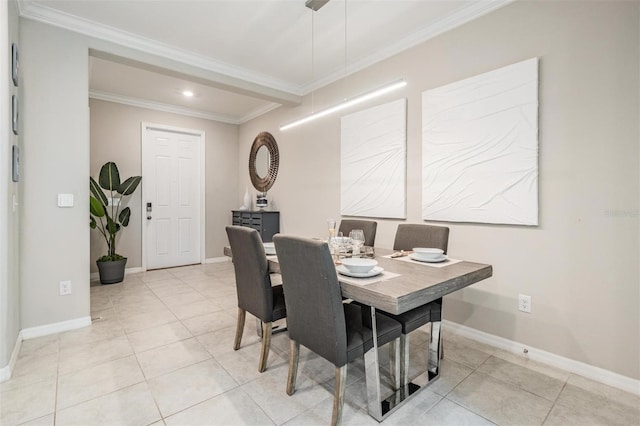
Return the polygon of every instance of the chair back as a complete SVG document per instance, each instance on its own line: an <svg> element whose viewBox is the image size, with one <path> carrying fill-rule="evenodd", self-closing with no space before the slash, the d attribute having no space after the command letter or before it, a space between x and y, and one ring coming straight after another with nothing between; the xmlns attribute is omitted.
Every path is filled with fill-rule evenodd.
<svg viewBox="0 0 640 426"><path fill-rule="evenodd" d="M375 243L376 232L377 230L377 222L365 220L343 219L340 224L338 231L343 233L343 236L349 236L349 233L354 229L359 229L363 230L364 235L365 239L364 245L373 247Z"/></svg>
<svg viewBox="0 0 640 426"><path fill-rule="evenodd" d="M244 309L264 322L272 322L273 304L273 292L271 286L268 263L261 238L257 230L251 228L238 226L225 226L231 248L236 280L238 307Z"/></svg>
<svg viewBox="0 0 640 426"><path fill-rule="evenodd" d="M345 318L340 288L335 267L327 243L279 234L273 236L281 271L287 314L287 326L290 338L306 347L339 367L347 363L347 342Z"/></svg>
<svg viewBox="0 0 640 426"><path fill-rule="evenodd" d="M446 255L448 247L449 227L437 226L422 224L400 224L397 228L393 250L411 250L416 247L438 248L443 250Z"/></svg>

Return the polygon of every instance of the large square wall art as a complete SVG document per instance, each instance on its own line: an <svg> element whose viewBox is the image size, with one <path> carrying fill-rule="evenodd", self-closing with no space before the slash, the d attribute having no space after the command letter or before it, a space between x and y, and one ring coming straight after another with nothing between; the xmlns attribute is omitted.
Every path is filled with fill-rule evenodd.
<svg viewBox="0 0 640 426"><path fill-rule="evenodd" d="M422 183L423 189L422 208L424 220L530 225L538 225L538 59L534 58L422 93Z"/></svg>
<svg viewBox="0 0 640 426"><path fill-rule="evenodd" d="M395 101L342 117L341 122L341 214L348 216L387 218L406 218L406 98Z"/></svg>

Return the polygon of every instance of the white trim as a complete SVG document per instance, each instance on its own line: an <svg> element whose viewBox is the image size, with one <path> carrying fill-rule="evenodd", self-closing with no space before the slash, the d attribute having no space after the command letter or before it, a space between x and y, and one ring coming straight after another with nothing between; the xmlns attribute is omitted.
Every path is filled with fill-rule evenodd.
<svg viewBox="0 0 640 426"><path fill-rule="evenodd" d="M20 352L22 340L23 340L21 331L18 335L16 342L9 361L9 364L1 369L0 370L0 383L10 379L16 363L19 352Z"/></svg>
<svg viewBox="0 0 640 426"><path fill-rule="evenodd" d="M206 181L206 162L205 164L206 154L205 150L206 146L206 134L203 129L200 133L200 169L199 173L200 179L200 201L199 199L200 210L200 264L204 263L206 256L206 187L205 189Z"/></svg>
<svg viewBox="0 0 640 426"><path fill-rule="evenodd" d="M239 67L137 35L53 9L38 3L32 3L25 0L17 0L20 17L59 27L88 36L118 44L189 65L208 70L242 81L263 86L298 96L302 96L312 91L345 77L345 70L340 70L319 78L302 86L270 77L252 70ZM373 54L349 65L346 74L350 75L466 23L509 4L516 0L491 0L475 2L434 23L386 48L378 50Z"/></svg>
<svg viewBox="0 0 640 426"><path fill-rule="evenodd" d="M346 72L347 76L351 75L384 60L427 41L455 28L516 1L514 0L491 0L475 2L454 12L450 15L398 41L392 45L381 49L377 49L374 53L348 65ZM300 92L305 95L310 93L333 82L341 80L345 77L345 70L336 70L336 71L318 79L302 87Z"/></svg>
<svg viewBox="0 0 640 426"><path fill-rule="evenodd" d="M41 4L18 0L22 4L19 8L21 17L58 27L90 37L106 41L199 68L212 71L237 81L238 88L244 82L258 85L300 96L299 87L278 79L202 55L132 33L60 11Z"/></svg>
<svg viewBox="0 0 640 426"><path fill-rule="evenodd" d="M261 108L255 110L241 117L238 124L242 124L267 113L278 108L283 105L274 102L269 104L268 104Z"/></svg>
<svg viewBox="0 0 640 426"><path fill-rule="evenodd" d="M167 104L116 94L93 90L89 90L89 97L95 99L110 102L122 104L135 107L148 109L208 120L225 123L239 125L265 114L281 106L281 104L273 102L269 103L262 107L250 112L242 117L234 117L222 114L219 114L196 110L178 106Z"/></svg>
<svg viewBox="0 0 640 426"><path fill-rule="evenodd" d="M226 256L222 256L224 257L206 258L203 263L208 264L217 263L221 263L231 261L231 258L230 258Z"/></svg>
<svg viewBox="0 0 640 426"><path fill-rule="evenodd" d="M35 338L67 331L82 328L92 324L90 315L71 320L34 327L21 330L20 334L21 334L23 340Z"/></svg>
<svg viewBox="0 0 640 426"><path fill-rule="evenodd" d="M492 346L496 347L517 355L522 355L524 348L528 351L527 355L529 359L576 374L625 391L636 395L640 395L640 381L608 370L571 359L507 339L459 324L444 319L442 322L447 331L460 336Z"/></svg>

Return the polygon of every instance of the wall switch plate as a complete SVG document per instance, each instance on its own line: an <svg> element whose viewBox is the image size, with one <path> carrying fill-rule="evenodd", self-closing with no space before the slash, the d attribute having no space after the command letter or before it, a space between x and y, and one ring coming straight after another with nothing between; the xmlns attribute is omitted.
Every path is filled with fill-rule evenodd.
<svg viewBox="0 0 640 426"><path fill-rule="evenodd" d="M58 207L73 207L74 203L74 195L72 194L58 194Z"/></svg>
<svg viewBox="0 0 640 426"><path fill-rule="evenodd" d="M67 280L65 281L61 281L59 284L59 294L62 296L71 294L71 281Z"/></svg>
<svg viewBox="0 0 640 426"><path fill-rule="evenodd" d="M531 311L531 296L522 294L519 294L518 299L518 308L520 311L530 313Z"/></svg>

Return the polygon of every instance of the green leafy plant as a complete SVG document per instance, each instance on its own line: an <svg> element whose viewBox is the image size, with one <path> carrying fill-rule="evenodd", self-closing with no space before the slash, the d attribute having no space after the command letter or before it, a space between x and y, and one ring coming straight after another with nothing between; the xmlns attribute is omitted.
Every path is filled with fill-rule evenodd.
<svg viewBox="0 0 640 426"><path fill-rule="evenodd" d="M99 231L106 241L108 248L108 254L102 257L97 261L114 261L124 259L124 257L116 253L116 236L122 228L128 226L131 213L130 207L121 208L126 197L132 195L141 181L141 176L130 177L121 183L118 168L114 162L108 162L102 166L97 183L91 176L90 180L90 227ZM108 191L109 198L105 194L104 190ZM111 205L108 199L112 200Z"/></svg>

